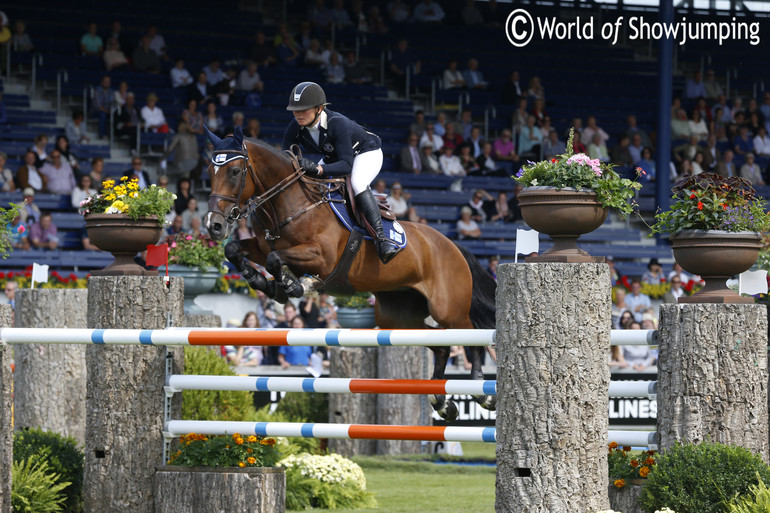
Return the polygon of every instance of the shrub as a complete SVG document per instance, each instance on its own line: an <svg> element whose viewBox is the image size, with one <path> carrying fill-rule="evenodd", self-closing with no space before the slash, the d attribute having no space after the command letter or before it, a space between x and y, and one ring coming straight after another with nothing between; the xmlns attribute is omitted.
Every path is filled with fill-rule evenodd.
<svg viewBox="0 0 770 513"><path fill-rule="evenodd" d="M279 401L276 409L276 413L283 414L287 416L290 422L310 422L314 423L323 422L328 422L328 394L314 393L289 392Z"/></svg>
<svg viewBox="0 0 770 513"><path fill-rule="evenodd" d="M680 513L719 513L728 511L729 504L736 498L749 492L749 487L759 479L765 483L770 483L770 467L764 464L759 456L753 454L744 448L709 442L704 442L697 444L678 444L658 456L655 467L648 477L647 483L642 492L639 501L645 511L650 513L663 507L668 507Z"/></svg>
<svg viewBox="0 0 770 513"><path fill-rule="evenodd" d="M187 466L234 467L265 467L274 466L279 459L278 452L275 447L276 442L274 438L235 434L231 436L208 436L191 433L180 438L180 449L172 455L169 464Z"/></svg>
<svg viewBox="0 0 770 513"><path fill-rule="evenodd" d="M61 475L51 472L48 463L44 460L35 461L29 459L24 461L14 461L12 468L11 506L14 513L54 513L62 511L64 501L67 497L62 491L71 484L61 479Z"/></svg>
<svg viewBox="0 0 770 513"><path fill-rule="evenodd" d="M761 480L759 475L757 475L758 484L750 486L752 497L743 497L730 505L729 513L763 513L770 512L770 490L766 487L765 483Z"/></svg>
<svg viewBox="0 0 770 513"><path fill-rule="evenodd" d="M84 455L74 438L63 436L57 433L44 431L40 429L31 429L14 432L13 457L14 463L31 462L46 462L51 473L58 475L56 484L67 483L62 489L66 498L64 505L64 511L75 513L82 511L82 500Z"/></svg>
<svg viewBox="0 0 770 513"><path fill-rule="evenodd" d="M253 395L247 391L186 390L183 394L182 419L187 420L249 421L256 421L256 413L253 403ZM231 376L235 375L225 360L214 351L204 347L185 347L185 374L196 375L210 375Z"/></svg>

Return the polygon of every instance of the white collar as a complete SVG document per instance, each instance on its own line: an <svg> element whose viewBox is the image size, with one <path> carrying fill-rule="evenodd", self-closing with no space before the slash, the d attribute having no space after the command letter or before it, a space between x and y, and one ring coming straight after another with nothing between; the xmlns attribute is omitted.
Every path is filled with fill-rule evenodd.
<svg viewBox="0 0 770 513"><path fill-rule="evenodd" d="M326 111L327 110L323 110L319 116L319 119L317 123L313 126L308 128L308 130L318 130L323 127L326 131L328 124L328 117Z"/></svg>

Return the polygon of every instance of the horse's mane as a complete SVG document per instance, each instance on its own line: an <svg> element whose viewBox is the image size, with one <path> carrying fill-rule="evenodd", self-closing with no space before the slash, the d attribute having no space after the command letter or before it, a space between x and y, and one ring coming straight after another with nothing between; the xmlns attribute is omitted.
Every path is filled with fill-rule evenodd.
<svg viewBox="0 0 770 513"><path fill-rule="evenodd" d="M244 137L244 140L269 151L275 156L280 158L290 163L290 161L286 154L282 151L277 149L272 145L265 142L261 140L248 137Z"/></svg>

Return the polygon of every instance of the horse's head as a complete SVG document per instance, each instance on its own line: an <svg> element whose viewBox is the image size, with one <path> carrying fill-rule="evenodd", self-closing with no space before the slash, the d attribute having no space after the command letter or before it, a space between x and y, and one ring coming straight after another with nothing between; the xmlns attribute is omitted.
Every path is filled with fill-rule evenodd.
<svg viewBox="0 0 770 513"><path fill-rule="evenodd" d="M203 125L209 139L214 146L213 155L208 171L211 183L211 192L208 205L208 212L205 218L205 224L212 238L216 240L221 240L227 237L231 231L234 221L245 215L244 206L249 199L255 192L255 185L251 177L254 172L250 162L248 150L244 141L242 130L240 126L236 126L233 136L221 139L211 132Z"/></svg>

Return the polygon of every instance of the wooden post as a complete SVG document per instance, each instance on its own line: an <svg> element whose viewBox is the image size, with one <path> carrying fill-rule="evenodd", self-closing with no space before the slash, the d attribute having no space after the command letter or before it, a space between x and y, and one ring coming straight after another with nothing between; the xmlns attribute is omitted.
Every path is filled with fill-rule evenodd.
<svg viewBox="0 0 770 513"><path fill-rule="evenodd" d="M218 328L222 326L220 315L210 314L185 314L181 323L177 324L181 327L213 327Z"/></svg>
<svg viewBox="0 0 770 513"><path fill-rule="evenodd" d="M768 433L767 308L763 305L715 304L696 304L661 305L660 314L658 373L658 430L661 449L670 448L676 441L700 442L708 438L713 442L738 445L759 454L768 462Z"/></svg>
<svg viewBox="0 0 770 513"><path fill-rule="evenodd" d="M604 264L541 263L500 265L498 269L496 345L498 358L496 512L501 513L586 513L608 508L607 432L608 428L607 403L610 374L607 362L610 347L611 301L609 268Z"/></svg>
<svg viewBox="0 0 770 513"><path fill-rule="evenodd" d="M167 357L165 347L145 346L104 346L96 344L86 348L88 371L84 491L85 513L108 513L115 512L154 513L154 477L156 469L164 465L162 436L164 397L163 388ZM175 325L183 319L183 279L172 278L169 286L164 285L162 277L101 276L89 278L87 327L102 329L164 329L169 316ZM180 346L167 349L172 353L172 372L181 374L183 367L183 351ZM181 394L176 394L172 412L172 418L181 418Z"/></svg>
<svg viewBox="0 0 770 513"><path fill-rule="evenodd" d="M377 376L377 348L339 347L330 347L330 377L337 378L373 378ZM377 397L373 394L329 394L329 423L364 424L377 424ZM376 453L376 440L369 440L329 439L328 446L330 450L347 457L355 455L372 455Z"/></svg>
<svg viewBox="0 0 770 513"><path fill-rule="evenodd" d="M11 346L0 345L0 513L11 513L11 480L13 435L12 422L12 382L11 359ZM13 311L9 305L0 305L0 327L11 327Z"/></svg>
<svg viewBox="0 0 770 513"><path fill-rule="evenodd" d="M39 428L75 438L81 446L85 444L86 392L86 378L85 345L40 344L19 344L14 349L15 370L14 381L15 429ZM87 291L83 289L19 289L16 294L16 308L15 327L36 328L86 328Z"/></svg>

